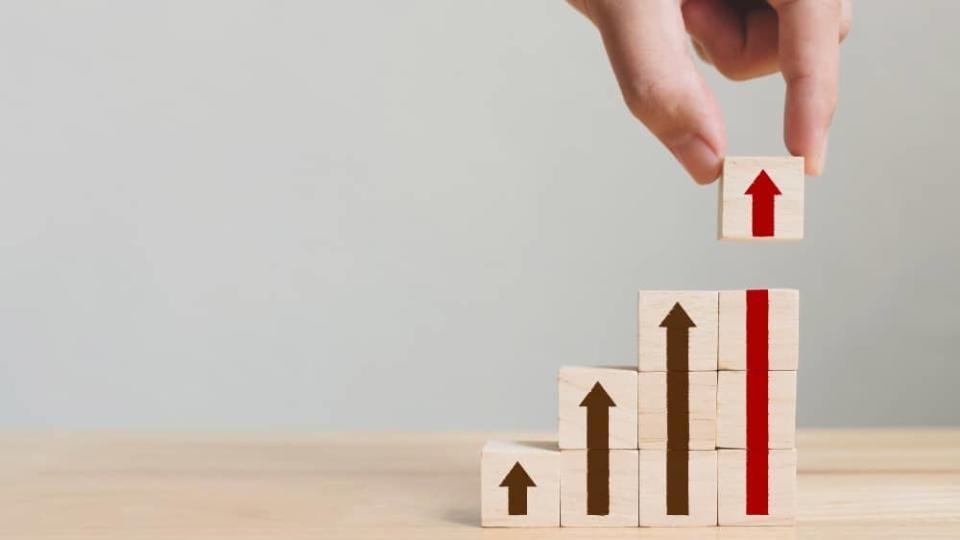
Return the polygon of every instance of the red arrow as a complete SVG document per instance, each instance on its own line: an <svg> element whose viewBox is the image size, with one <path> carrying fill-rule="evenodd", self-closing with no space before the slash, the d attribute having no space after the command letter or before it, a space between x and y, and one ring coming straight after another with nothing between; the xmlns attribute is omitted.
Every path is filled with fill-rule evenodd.
<svg viewBox="0 0 960 540"><path fill-rule="evenodd" d="M778 188L765 171L761 170L744 194L752 196L752 236L757 237L774 237L774 222L775 208L774 197L782 194Z"/></svg>
<svg viewBox="0 0 960 540"><path fill-rule="evenodd" d="M536 485L518 461L515 464L501 482L500 487L508 487L508 515L527 515L527 489Z"/></svg>

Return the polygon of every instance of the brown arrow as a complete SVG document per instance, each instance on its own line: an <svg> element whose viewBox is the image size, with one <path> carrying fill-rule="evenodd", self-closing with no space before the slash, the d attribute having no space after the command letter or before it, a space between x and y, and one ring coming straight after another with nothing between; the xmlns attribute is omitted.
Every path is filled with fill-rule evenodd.
<svg viewBox="0 0 960 540"><path fill-rule="evenodd" d="M612 399L598 381L588 393L579 405L586 408L586 439L586 448L591 449L609 449L609 408L617 406Z"/></svg>
<svg viewBox="0 0 960 540"><path fill-rule="evenodd" d="M689 330L696 326L679 303L676 303L661 323L660 327L666 328L667 382L667 425L666 480L667 515L689 515L689 495L688 491L689 477L688 455L689 441Z"/></svg>
<svg viewBox="0 0 960 540"><path fill-rule="evenodd" d="M499 486L508 488L508 515L527 515L527 489L536 485L518 461L515 464L501 482Z"/></svg>
<svg viewBox="0 0 960 540"><path fill-rule="evenodd" d="M587 434L587 515L609 515L609 407L616 407L615 403L598 381L581 402L580 406L587 408L586 430Z"/></svg>

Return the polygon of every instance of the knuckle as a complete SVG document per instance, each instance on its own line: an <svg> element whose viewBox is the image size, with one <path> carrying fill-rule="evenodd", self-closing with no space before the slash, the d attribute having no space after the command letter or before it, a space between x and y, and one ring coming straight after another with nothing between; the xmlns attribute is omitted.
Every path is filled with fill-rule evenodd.
<svg viewBox="0 0 960 540"><path fill-rule="evenodd" d="M689 93L684 85L676 81L664 80L638 80L630 82L624 92L625 101L632 114L642 121L652 130L656 131L668 124L669 120L678 116Z"/></svg>

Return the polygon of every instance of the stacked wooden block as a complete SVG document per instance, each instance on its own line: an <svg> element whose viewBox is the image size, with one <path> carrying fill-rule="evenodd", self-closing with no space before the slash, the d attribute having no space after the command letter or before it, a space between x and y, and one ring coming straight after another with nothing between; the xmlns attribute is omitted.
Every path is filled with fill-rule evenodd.
<svg viewBox="0 0 960 540"><path fill-rule="evenodd" d="M738 291L641 291L638 296L638 367L562 367L558 379L559 423L558 444L489 442L482 453L482 522L484 526L653 527L784 524L794 519L796 456L794 447L799 300L796 290L744 290Z"/></svg>

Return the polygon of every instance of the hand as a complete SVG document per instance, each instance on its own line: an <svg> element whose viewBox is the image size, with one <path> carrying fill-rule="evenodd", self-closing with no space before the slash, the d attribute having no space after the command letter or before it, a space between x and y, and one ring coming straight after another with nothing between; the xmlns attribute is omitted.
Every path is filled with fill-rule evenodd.
<svg viewBox="0 0 960 540"><path fill-rule="evenodd" d="M685 39L688 33L699 56L731 80L745 80L780 71L786 82L784 137L787 149L794 155L805 156L807 174L820 175L825 161L828 131L837 98L838 48L849 29L851 17L850 0L598 0L568 0L598 27L628 108L669 149L698 183L709 183L718 177L727 145L723 117L707 84L696 70Z"/></svg>

